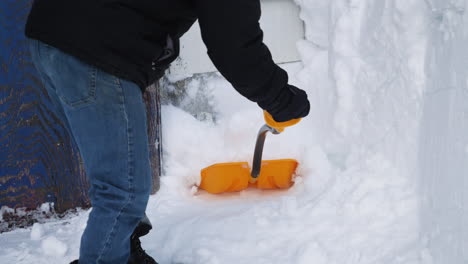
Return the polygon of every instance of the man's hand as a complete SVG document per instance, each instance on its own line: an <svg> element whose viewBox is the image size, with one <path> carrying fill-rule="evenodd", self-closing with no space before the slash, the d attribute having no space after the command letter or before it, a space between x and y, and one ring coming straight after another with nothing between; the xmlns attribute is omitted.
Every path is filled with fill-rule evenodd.
<svg viewBox="0 0 468 264"><path fill-rule="evenodd" d="M302 90L296 87L291 85L287 85L279 94L275 99L270 102L258 102L259 106L264 109L271 114L274 120L278 122L285 122L294 119L302 118L308 115L310 110L310 104L308 100L307 94Z"/></svg>

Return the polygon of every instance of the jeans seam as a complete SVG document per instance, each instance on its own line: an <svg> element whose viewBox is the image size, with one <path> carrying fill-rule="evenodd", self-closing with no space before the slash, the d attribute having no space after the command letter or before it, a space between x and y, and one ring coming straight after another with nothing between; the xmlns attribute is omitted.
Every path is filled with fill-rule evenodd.
<svg viewBox="0 0 468 264"><path fill-rule="evenodd" d="M133 180L134 167L133 142L133 132L129 122L126 106L125 93L122 85L119 83L118 87L120 90L120 94L121 108L124 114L126 124L127 144L127 169L129 193L127 200L120 210L116 217L114 222L101 251L97 258L96 262L98 263L102 257L107 251L114 236L116 231L116 227L119 219L122 214L128 207L135 198Z"/></svg>

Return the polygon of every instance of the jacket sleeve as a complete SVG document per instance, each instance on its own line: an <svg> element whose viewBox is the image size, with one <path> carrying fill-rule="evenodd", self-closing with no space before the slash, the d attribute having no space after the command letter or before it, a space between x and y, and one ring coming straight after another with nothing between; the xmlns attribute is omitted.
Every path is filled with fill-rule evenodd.
<svg viewBox="0 0 468 264"><path fill-rule="evenodd" d="M263 42L263 33L258 22L261 15L260 0L194 0L195 3L203 40L208 50L209 57L220 72L234 87L240 94L257 103L264 109L271 104L275 104L276 99L282 90L286 87L288 80L287 73L275 64L267 47Z"/></svg>

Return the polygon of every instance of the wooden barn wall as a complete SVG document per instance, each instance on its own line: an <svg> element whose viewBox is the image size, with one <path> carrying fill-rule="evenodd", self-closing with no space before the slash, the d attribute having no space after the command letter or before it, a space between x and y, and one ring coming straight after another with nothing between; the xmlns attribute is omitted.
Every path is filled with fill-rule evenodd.
<svg viewBox="0 0 468 264"><path fill-rule="evenodd" d="M23 208L34 210L43 203L50 202L54 203L54 212L61 213L73 208L80 207L86 208L90 206L87 196L88 185L78 150L70 136L66 131L62 122L51 109L51 105L47 93L40 80L31 61L26 39L24 35L24 26L32 1L28 0L0 0L0 207ZM144 97L147 104L152 165L154 182L153 192L159 188L159 177L161 165L159 157L161 149L159 144L160 132L159 96L157 88L153 86L147 92ZM6 228L11 228L16 223L10 223L6 225L0 225L0 232ZM3 221L25 221L14 217L7 218L3 217Z"/></svg>

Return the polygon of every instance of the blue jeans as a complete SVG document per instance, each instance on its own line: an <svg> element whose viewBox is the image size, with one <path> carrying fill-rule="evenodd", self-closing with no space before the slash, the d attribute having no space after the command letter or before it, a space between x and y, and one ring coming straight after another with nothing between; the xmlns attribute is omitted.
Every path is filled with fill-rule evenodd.
<svg viewBox="0 0 468 264"><path fill-rule="evenodd" d="M143 218L149 197L152 184L149 156L146 114L140 88L134 83L120 79L83 62L57 49L36 40L31 40L30 49L32 58L56 111L75 140L80 151L90 186L89 195L92 206L87 225L81 240L79 264L99 263L126 264L130 253L130 236L139 222Z"/></svg>

